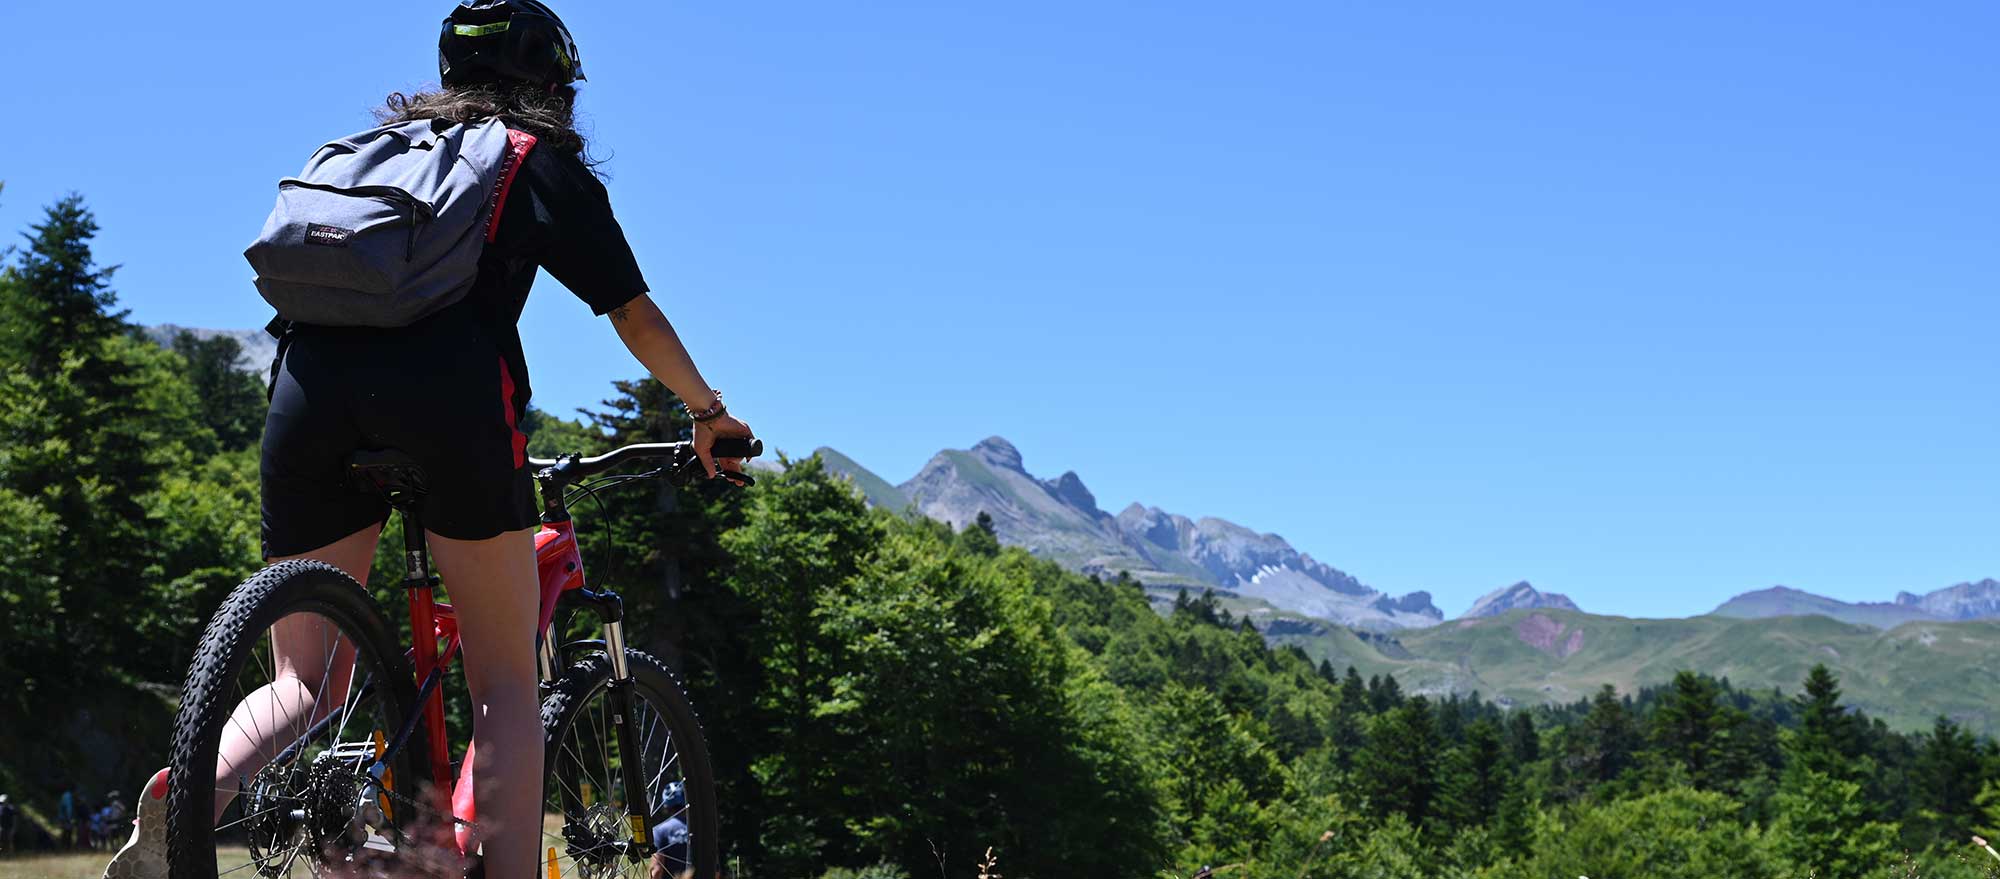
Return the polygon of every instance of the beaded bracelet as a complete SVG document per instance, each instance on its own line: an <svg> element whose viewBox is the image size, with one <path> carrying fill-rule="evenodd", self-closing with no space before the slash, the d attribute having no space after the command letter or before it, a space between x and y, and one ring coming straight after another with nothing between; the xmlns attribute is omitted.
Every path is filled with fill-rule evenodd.
<svg viewBox="0 0 2000 879"><path fill-rule="evenodd" d="M688 415L694 422L703 423L712 421L726 413L727 409L723 403L721 391L711 389L715 397L715 402L711 407L698 412L683 404L687 409Z"/></svg>

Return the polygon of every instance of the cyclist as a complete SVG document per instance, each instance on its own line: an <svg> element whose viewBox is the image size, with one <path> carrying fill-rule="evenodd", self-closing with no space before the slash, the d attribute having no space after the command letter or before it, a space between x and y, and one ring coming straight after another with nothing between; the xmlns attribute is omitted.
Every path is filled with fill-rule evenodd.
<svg viewBox="0 0 2000 879"><path fill-rule="evenodd" d="M395 448L417 459L427 478L422 513L432 556L451 590L474 709L475 787L486 876L528 879L536 869L541 816L543 734L539 719L533 646L539 606L533 540L538 512L519 425L531 393L516 324L538 269L546 270L602 317L650 373L686 402L695 421L693 444L711 478L743 462L712 457L717 437L751 437L750 427L729 414L652 298L572 120L581 64L571 33L548 6L535 0L465 0L446 18L439 41L440 88L390 96L377 115L385 123L432 118L458 124L496 117L537 139L498 202L497 233L482 255L472 291L463 301L405 328L292 326L279 345L261 457L263 549L267 562L306 557L333 564L365 583L387 509L383 501L349 488L343 463L358 448ZM276 681L245 699L224 735L220 765L254 773L307 724L318 698L337 705L347 686L317 647L326 641L314 617L293 616L272 627ZM130 841L106 871L123 879L165 877L163 815L150 783ZM238 782L218 778L218 817Z"/></svg>

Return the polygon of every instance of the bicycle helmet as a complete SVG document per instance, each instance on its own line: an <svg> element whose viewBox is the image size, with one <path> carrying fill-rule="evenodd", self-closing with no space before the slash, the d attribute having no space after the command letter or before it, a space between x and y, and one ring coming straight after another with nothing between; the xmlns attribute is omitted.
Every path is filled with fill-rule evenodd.
<svg viewBox="0 0 2000 879"><path fill-rule="evenodd" d="M574 40L558 16L547 5L537 0L463 0L443 22L439 44L440 81L447 86L506 81L510 80L550 86L585 80Z"/></svg>
<svg viewBox="0 0 2000 879"><path fill-rule="evenodd" d="M686 804L685 784L681 781L674 781L667 784L662 790L657 800L655 811L670 815Z"/></svg>

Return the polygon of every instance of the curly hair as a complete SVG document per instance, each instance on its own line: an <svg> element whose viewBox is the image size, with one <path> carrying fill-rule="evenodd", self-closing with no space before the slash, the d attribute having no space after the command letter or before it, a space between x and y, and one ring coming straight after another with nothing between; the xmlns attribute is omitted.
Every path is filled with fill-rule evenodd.
<svg viewBox="0 0 2000 879"><path fill-rule="evenodd" d="M497 116L513 128L535 135L540 144L579 156L588 167L598 164L588 153L588 140L576 130L574 108L577 91L569 85L548 89L526 84L480 84L464 86L449 86L407 94L393 91L373 114L383 124L437 118L457 125Z"/></svg>

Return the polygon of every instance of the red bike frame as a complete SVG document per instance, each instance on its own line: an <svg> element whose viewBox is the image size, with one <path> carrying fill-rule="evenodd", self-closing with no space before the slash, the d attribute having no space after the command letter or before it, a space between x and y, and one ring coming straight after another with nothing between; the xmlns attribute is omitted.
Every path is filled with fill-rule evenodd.
<svg viewBox="0 0 2000 879"><path fill-rule="evenodd" d="M440 679L460 653L461 641L453 606L436 600L426 557L415 550L409 557L412 578L407 590L412 632L432 632L431 638L414 637L409 654L418 682ZM547 684L554 676L549 628L562 593L585 587L584 572L572 521L545 523L534 537L541 599L537 629L542 681ZM442 686L431 685L421 707L422 725L427 733L434 789L451 803L452 814L463 822L475 821L471 779L473 748L468 744L457 778L452 778ZM461 851L468 843L466 824L459 823L456 834Z"/></svg>
<svg viewBox="0 0 2000 879"><path fill-rule="evenodd" d="M630 445L593 458L566 456L553 460L524 459L535 468L543 499L542 527L535 536L540 598L537 632L538 674L544 687L555 681L559 656L550 627L558 605L573 601L593 608L604 623L603 646L612 668L608 692L614 706L613 723L626 751L637 749L624 718L631 714L631 677L626 662L621 600L615 592L587 590L577 540L564 497L569 486L631 460L666 460L666 465L645 476L665 475L677 484L687 484L703 467L688 443ZM377 487L402 516L407 572L403 585L407 593L413 637L409 655L418 684L418 711L398 731L392 749L404 747L419 726L426 731L432 774L430 781L441 805L449 804L461 852L467 847L475 814L471 778L474 752L468 747L457 777L453 777L440 681L462 647L453 606L435 601L438 579L431 571L422 527L414 513L414 498L421 493L421 472L398 453L377 453L353 463L354 470ZM643 798L628 798L626 815L633 847L650 854ZM757 440L728 440L716 444L717 456L755 458L763 448ZM636 767L627 763L622 774L626 790L643 791L645 787ZM379 755L372 772L379 781L386 765ZM747 485L752 481L745 475L730 478L732 483Z"/></svg>

